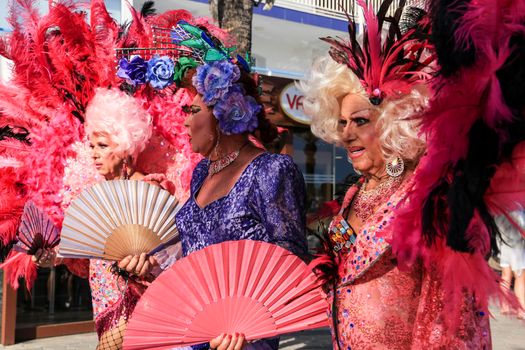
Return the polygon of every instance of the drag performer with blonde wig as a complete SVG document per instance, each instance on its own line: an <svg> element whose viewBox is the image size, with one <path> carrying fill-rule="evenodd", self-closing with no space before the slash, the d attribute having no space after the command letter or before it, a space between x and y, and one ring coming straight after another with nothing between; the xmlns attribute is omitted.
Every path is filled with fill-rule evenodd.
<svg viewBox="0 0 525 350"><path fill-rule="evenodd" d="M324 284L330 304L328 313L332 322L334 349L491 349L491 341L488 318L488 296L492 295L515 304L508 294L499 293L497 278L483 259L491 251L491 237L497 235L487 209L488 203L503 202L496 194L509 191L493 186L487 191L493 173L484 173L479 159L470 153L461 155L470 162L463 171L464 161L449 159L459 151L468 149L468 134L461 139L454 138L470 129L461 127L466 118L459 109L448 119L443 117L448 111L445 96L456 103L461 92L455 91L454 99L446 94L453 78L443 78L445 67L436 65L428 27L432 23L434 43L446 13L476 21L468 6L455 8L457 14L436 0L429 20L421 9L409 9L405 20L401 21L403 8L389 10L392 1L384 1L376 16L364 1L358 1L364 12L365 24L362 42L357 39L355 22L349 21L350 40L324 38L331 46L330 55L315 62L309 77L301 86L305 94L305 111L312 116L312 132L325 140L344 147L354 168L361 175L351 181L339 210L324 233L324 253L311 264ZM480 165L480 173L472 175L469 182L486 175L489 180L473 187L457 188L456 179ZM471 97L475 96L483 106L482 93L473 89ZM465 110L475 105L465 98L461 103ZM481 191L482 198L472 196L467 190ZM492 169L505 158L494 158ZM467 226L457 229L458 221L466 222ZM509 175L508 179L515 185L516 180ZM507 164L507 171L516 167ZM482 8L489 3L477 4Z"/></svg>

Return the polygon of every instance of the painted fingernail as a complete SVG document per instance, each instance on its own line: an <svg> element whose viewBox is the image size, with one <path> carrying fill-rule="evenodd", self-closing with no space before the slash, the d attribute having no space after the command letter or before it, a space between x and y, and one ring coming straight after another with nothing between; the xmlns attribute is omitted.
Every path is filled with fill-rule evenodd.
<svg viewBox="0 0 525 350"><path fill-rule="evenodd" d="M235 336L238 337L239 335L239 333L235 332Z"/></svg>
<svg viewBox="0 0 525 350"><path fill-rule="evenodd" d="M232 335L231 334L227 336L229 337L227 338L232 339Z"/></svg>

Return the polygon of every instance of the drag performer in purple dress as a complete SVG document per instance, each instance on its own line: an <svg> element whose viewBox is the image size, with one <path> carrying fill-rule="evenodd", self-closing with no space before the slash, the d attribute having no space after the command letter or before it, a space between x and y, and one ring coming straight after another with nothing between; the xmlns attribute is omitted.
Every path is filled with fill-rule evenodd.
<svg viewBox="0 0 525 350"><path fill-rule="evenodd" d="M192 91L195 97L187 110L190 114L185 123L191 139L192 150L208 158L201 161L193 172L190 197L175 217L182 244L183 254L187 255L209 245L232 240L248 239L265 241L279 245L298 255L306 255L307 247L305 232L305 190L304 181L298 168L289 156L266 153L252 142L249 135L254 134L263 140L272 140L277 135L276 130L267 120L259 96L257 83L249 73L249 67L240 57L232 58L226 55L219 59L207 61L208 54L203 57L204 63L188 70L185 77L192 76L191 85L188 79L184 78L181 85ZM278 349L279 339L265 340L246 345L243 334L218 334L216 338L210 341L209 348L222 350L248 348L255 349ZM230 52L214 40L215 49L221 52ZM179 27L194 33L196 28L188 28L186 24L180 23Z"/></svg>
<svg viewBox="0 0 525 350"><path fill-rule="evenodd" d="M191 41L192 56L180 57L176 65L175 79L181 88L186 88L194 97L190 105L185 107L188 116L185 122L193 152L201 154L204 158L193 171L190 197L177 214L176 219L184 256L213 244L234 240L258 240L276 244L300 256L307 254L307 245L305 233L305 184L300 171L289 156L269 153L256 144L275 140L278 131L266 118L259 96L258 84L251 74L248 63L238 56L231 57L231 50L202 29L181 21L172 32L172 38L181 45ZM279 338L266 339L247 344L242 333L229 334L219 334L207 344L192 347L198 349L236 350L245 349L278 349ZM163 269L168 267L167 263L159 261Z"/></svg>
<svg viewBox="0 0 525 350"><path fill-rule="evenodd" d="M206 246L230 240L252 239L275 243L299 255L304 254L306 249L304 234L304 202L305 196L302 176L290 157L265 152L258 155L249 163L228 194L200 208L195 198L208 175L210 160L202 160L197 166L193 173L190 198L178 213L176 219L182 242L183 254L187 255Z"/></svg>

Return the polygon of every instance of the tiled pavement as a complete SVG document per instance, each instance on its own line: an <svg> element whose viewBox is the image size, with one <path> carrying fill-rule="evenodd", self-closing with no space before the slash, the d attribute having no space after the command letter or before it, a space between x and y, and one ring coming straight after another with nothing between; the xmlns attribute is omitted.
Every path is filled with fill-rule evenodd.
<svg viewBox="0 0 525 350"><path fill-rule="evenodd" d="M94 333L84 334L42 339L30 341L6 347L0 346L0 349L13 350L93 350L96 346L96 336ZM495 311L495 319L491 320L494 350L525 350L525 322L507 318L501 316ZM326 328L317 330L295 333L281 338L280 350L331 350L329 332Z"/></svg>

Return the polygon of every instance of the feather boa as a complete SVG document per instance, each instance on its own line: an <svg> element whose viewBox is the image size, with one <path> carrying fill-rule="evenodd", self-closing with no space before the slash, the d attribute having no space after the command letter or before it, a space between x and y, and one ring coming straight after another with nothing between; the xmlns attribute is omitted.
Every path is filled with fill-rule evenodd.
<svg viewBox="0 0 525 350"><path fill-rule="evenodd" d="M488 266L485 259L491 248L491 239L486 221L481 216L480 207L475 208L465 233L470 253L458 252L449 247L446 241L451 213L450 194L432 195L440 192L440 186L450 186L458 175L456 169L472 152L469 136L477 123L493 131L498 143L495 147L502 147L508 140L509 131L505 129L517 117L516 112L507 104L497 73L508 64L514 49L510 43L513 36L525 33L524 9L525 1L495 0L455 1L433 0L430 6L432 16L450 14L457 16L452 24L439 18L433 29L435 38L443 34L442 43L449 42L449 47L437 44L441 75L433 82L434 94L429 110L423 118L421 131L427 140L427 152L420 162L414 174L415 184L392 224L403 229L396 230L392 243L393 250L401 267L408 268L420 260L429 268L436 268L441 279L446 301L444 319L454 328L460 312L460 299L465 291L472 293L480 306L486 310L491 297L517 307L516 299L500 289L499 278ZM523 164L523 146L515 149L513 160L493 167L497 169L490 186L482 199L494 215L523 203L524 193ZM426 230L423 223L422 208L433 202L435 210L439 210L433 223L436 234L430 243L423 234ZM445 23L453 30L454 45L450 45L449 36L438 31L445 29L438 27ZM504 161L499 149L495 149L499 162ZM448 54L445 50L458 50L458 54ZM475 58L469 57L469 50L475 50Z"/></svg>

